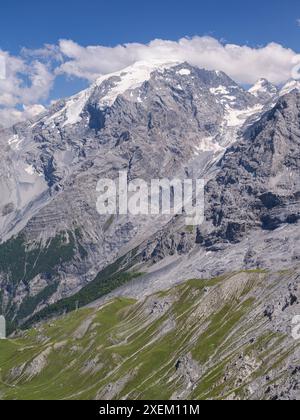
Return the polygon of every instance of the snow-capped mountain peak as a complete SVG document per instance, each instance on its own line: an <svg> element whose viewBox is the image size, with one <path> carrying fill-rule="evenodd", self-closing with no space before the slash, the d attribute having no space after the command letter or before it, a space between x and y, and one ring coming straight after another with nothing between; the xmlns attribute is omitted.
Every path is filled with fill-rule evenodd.
<svg viewBox="0 0 300 420"><path fill-rule="evenodd" d="M296 89L300 90L300 81L292 79L293 80L289 80L282 88L280 92L280 96L282 96L289 93L295 89Z"/></svg>
<svg viewBox="0 0 300 420"><path fill-rule="evenodd" d="M278 88L267 80L263 78L261 78L249 89L249 93L256 97L256 98L260 99L265 102L272 99L278 95Z"/></svg>
<svg viewBox="0 0 300 420"><path fill-rule="evenodd" d="M217 135L228 127L233 130L228 136L231 140L235 138L235 134L248 118L261 112L263 106L272 99L277 91L275 87L265 80L261 80L258 84L257 96L246 91L223 72L200 69L185 62L154 60L140 61L120 71L101 76L87 89L53 106L49 113L37 122L50 129L56 131L58 127L69 130L75 130L76 124L81 124L81 130L92 128L94 123L97 119L97 130L103 124L99 121L107 114L107 109L112 107L120 96L133 103L139 104L146 109L151 107L151 101L156 95L175 99L175 105L170 103L169 107L177 107L184 99L185 95L192 95L195 108L200 109L203 116L210 112L205 105L209 103L210 109L215 109L215 119L219 122L212 125L215 129L205 133L206 138ZM210 124L203 123L207 128ZM149 86L144 83L149 82ZM223 143L227 145L227 140Z"/></svg>
<svg viewBox="0 0 300 420"><path fill-rule="evenodd" d="M261 112L263 105L269 101L269 97L264 100L253 95L237 84L223 72L200 69L185 62L153 60L149 61L140 61L120 71L100 76L89 88L54 106L47 115L40 122L49 129L54 130L58 127L69 130L74 130L77 124L81 125L80 131L93 127L93 121L97 120L97 130L101 125L100 121L107 113L107 109L112 107L116 102L117 98L121 96L133 103L139 104L146 109L152 106L151 101L156 95L174 100L174 104L169 103L170 108L180 106L186 95L192 95L194 107L200 110L203 118L210 119L204 116L211 113L214 108L214 123L205 135L206 137L217 136L226 129L231 128L228 137L231 141L235 138L235 134L248 118ZM202 122L205 127L210 127L204 120ZM147 80L150 86L144 85ZM206 108L209 102L210 111ZM268 84L265 80L261 85ZM227 145L227 140L221 142Z"/></svg>
<svg viewBox="0 0 300 420"><path fill-rule="evenodd" d="M154 71L167 69L180 64L175 61L167 62L159 61L140 61L120 71L99 77L95 82L94 87L100 87L106 82L111 84L110 88L105 96L101 98L101 106L111 106L119 94L120 95L128 91L136 89L146 81L150 79L151 75Z"/></svg>
<svg viewBox="0 0 300 420"><path fill-rule="evenodd" d="M8 149L7 162L4 166L4 172L8 172L7 168L12 168L9 185L1 187L2 195L6 197L3 206L9 204L14 210L3 218L2 236L12 234L12 226L19 230L18 217L20 210L24 215L23 220L32 216L43 200L48 201L47 192L50 198L60 190L71 173L77 173L78 168L85 158L98 153L100 143L105 150L117 154L120 148L129 154L133 144L141 150L136 172L144 170L150 162L148 145L155 144L154 153L158 150L168 150L165 163L182 156L178 166L190 159L208 162L236 140L239 130L250 119L260 115L263 106L257 98L246 91L223 72L200 69L187 63L151 61L137 63L118 72L100 77L87 89L70 98L56 102L48 111L32 120L8 130L3 141ZM165 175L170 169L161 165L158 169ZM18 196L9 198L9 190L18 191ZM15 160L18 170L11 166L10 159ZM39 189L28 189L29 182ZM105 167L106 161L103 153L103 162L100 166ZM114 161L120 161L118 155ZM153 171L149 167L149 175Z"/></svg>
<svg viewBox="0 0 300 420"><path fill-rule="evenodd" d="M68 100L64 108L59 113L54 116L54 119L62 114L66 114L66 119L62 126L77 124L81 119L81 114L88 99L97 88L99 100L98 106L101 108L112 106L118 96L123 94L128 91L133 90L139 87L145 82L150 79L152 72L161 70L162 71L180 64L175 61L170 61L166 62L157 60L152 60L150 61L139 61L130 66L119 71L101 76L87 89L75 95Z"/></svg>

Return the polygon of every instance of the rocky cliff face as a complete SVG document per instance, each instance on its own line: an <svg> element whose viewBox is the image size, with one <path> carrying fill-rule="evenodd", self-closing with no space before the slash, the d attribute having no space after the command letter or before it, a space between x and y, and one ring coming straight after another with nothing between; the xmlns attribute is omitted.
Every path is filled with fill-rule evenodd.
<svg viewBox="0 0 300 420"><path fill-rule="evenodd" d="M176 218L144 244L143 260L162 264L165 258L172 256L177 271L183 277L187 272L189 276L204 276L217 275L224 272L224 266L236 269L244 268L287 268L297 263L300 249L298 232L300 212L299 203L299 156L299 92L295 91L281 98L276 106L264 114L257 122L246 127L236 143L229 147L218 163L216 172L206 185L205 222L196 229L188 229L181 218ZM171 271L170 276L175 274Z"/></svg>
<svg viewBox="0 0 300 420"><path fill-rule="evenodd" d="M274 85L267 80L265 79L259 79L256 84L249 89L249 93L253 95L259 99L264 104L270 101L274 101L275 98L279 96L279 89Z"/></svg>
<svg viewBox="0 0 300 420"><path fill-rule="evenodd" d="M299 118L300 94L296 91L286 96L281 98L273 109L265 114L259 121L246 130L242 139L227 150L219 164L220 170L217 176L207 186L208 205L207 210L207 219L212 221L214 227L213 236L217 238L221 237L231 242L239 241L250 229L258 226L265 230L274 230L289 223L296 225L300 217L299 206L299 195L300 179L299 175L300 161L300 132Z"/></svg>

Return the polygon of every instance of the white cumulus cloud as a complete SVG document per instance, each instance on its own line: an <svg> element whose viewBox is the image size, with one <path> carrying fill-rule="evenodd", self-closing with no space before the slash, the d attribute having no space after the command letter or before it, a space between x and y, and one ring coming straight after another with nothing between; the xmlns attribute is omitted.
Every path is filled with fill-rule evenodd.
<svg viewBox="0 0 300 420"><path fill-rule="evenodd" d="M28 118L33 115L33 110L42 109L40 102L48 99L55 77L49 68L47 64L41 62L35 59L27 60L23 56L17 57L13 56L6 52L0 51L1 60L5 68L5 77L0 77L0 126L7 126L20 120Z"/></svg>
<svg viewBox="0 0 300 420"><path fill-rule="evenodd" d="M155 40L147 44L132 43L113 47L95 46L83 47L71 40L61 40L59 44L60 50L65 57L64 63L57 69L57 73L64 73L72 76L81 77L91 81L100 75L120 70L138 61L148 60L187 61L191 64L204 68L222 70L238 82L248 84L254 83L260 78L265 78L274 83L280 84L291 78L292 70L296 59L300 62L300 55L291 50L276 43L271 43L265 46L256 48L231 44L224 44L212 37L196 37L192 38L183 38L178 41Z"/></svg>

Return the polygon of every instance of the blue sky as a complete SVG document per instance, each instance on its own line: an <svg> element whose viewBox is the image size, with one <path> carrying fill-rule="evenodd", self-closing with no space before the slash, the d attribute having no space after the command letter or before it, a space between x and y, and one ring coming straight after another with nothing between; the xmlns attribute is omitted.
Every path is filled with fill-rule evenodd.
<svg viewBox="0 0 300 420"><path fill-rule="evenodd" d="M132 0L53 0L49 2L38 0L11 0L2 2L0 17L0 53L8 55L12 74L11 79L0 85L0 111L5 107L10 110L19 109L24 105L45 104L52 100L72 94L88 85L96 75L118 70L123 66L130 65L134 59L142 59L149 54L141 47L135 48L133 44L128 51L120 51L115 47L103 52L101 48L134 43L147 44L155 39L177 41L183 37L208 36L218 41L223 45L232 44L251 47L254 51L246 51L244 47L240 52L244 58L240 60L240 70L234 56L234 52L222 51L220 46L212 46L196 41L192 43L195 64L209 68L218 65L218 54L221 58L223 53L229 56L220 63L220 68L241 83L252 83L256 77L267 77L278 84L290 76L285 64L292 62L293 58L288 52L288 48L300 54L300 26L297 22L300 17L300 0L254 0L247 2L235 0L154 0L147 2ZM198 63L196 57L210 48L216 53L215 61L210 57ZM279 47L256 52L271 42L279 44L286 50L280 51ZM25 82L35 80L30 92L23 89ZM25 56L22 48L39 51ZM100 50L92 50L89 46L100 46ZM14 85L19 87L17 93L12 92ZM32 66L35 61L42 63L37 67ZM13 62L14 57L21 61L17 64ZM42 47L46 44L50 45L47 50ZM132 56L131 60L126 58L126 54ZM39 84L42 78L44 82L40 88ZM70 43L59 40L72 40ZM157 45L153 50L157 54ZM4 93L1 100L1 88Z"/></svg>
<svg viewBox="0 0 300 420"><path fill-rule="evenodd" d="M69 38L83 45L97 44L112 45L128 42L148 42L155 38L171 39L175 40L181 37L186 36L209 34L217 38L223 38L227 41L242 44L247 43L251 45L264 44L271 41L275 41L300 51L299 39L300 29L295 21L300 17L300 2L296 0L252 0L247 2L235 0L181 0L153 0L146 2L139 0L53 0L48 2L39 0L10 0L1 3L0 26L0 46L17 54L19 47L36 48L45 43L56 43L59 38Z"/></svg>

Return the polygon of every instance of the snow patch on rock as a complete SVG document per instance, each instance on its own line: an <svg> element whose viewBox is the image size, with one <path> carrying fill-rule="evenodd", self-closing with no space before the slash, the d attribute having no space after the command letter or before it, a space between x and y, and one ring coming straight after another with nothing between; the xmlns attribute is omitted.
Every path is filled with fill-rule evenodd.
<svg viewBox="0 0 300 420"><path fill-rule="evenodd" d="M15 135L11 137L8 141L8 145L15 150L19 150L20 148L20 144L22 143L22 139L17 135Z"/></svg>
<svg viewBox="0 0 300 420"><path fill-rule="evenodd" d="M67 118L63 126L76 124L77 123L81 121L81 114L88 99L90 93L90 89L88 89L74 96L67 102L66 107L66 114Z"/></svg>
<svg viewBox="0 0 300 420"><path fill-rule="evenodd" d="M253 115L262 111L263 107L263 105L259 105L254 106L254 107L241 110L237 109L233 109L228 105L226 105L226 111L225 118L227 125L227 127L237 127L243 125L246 120Z"/></svg>
<svg viewBox="0 0 300 420"><path fill-rule="evenodd" d="M225 149L222 147L217 143L215 141L214 137L210 136L209 136L202 139L201 140L198 146L195 147L195 154L196 156L204 152L219 152Z"/></svg>
<svg viewBox="0 0 300 420"><path fill-rule="evenodd" d="M180 70L176 73L182 76L189 76L191 73L192 72L188 69L182 69Z"/></svg>
<svg viewBox="0 0 300 420"><path fill-rule="evenodd" d="M34 167L32 165L28 165L25 169L25 173L26 171L28 174L33 176L33 174L34 176L36 172Z"/></svg>
<svg viewBox="0 0 300 420"><path fill-rule="evenodd" d="M210 88L210 92L215 95L228 95L229 93L228 89L224 86L221 85L216 88Z"/></svg>
<svg viewBox="0 0 300 420"><path fill-rule="evenodd" d="M300 81L295 80L291 80L285 84L282 88L280 92L280 96L282 96L289 93L295 89L300 90Z"/></svg>

